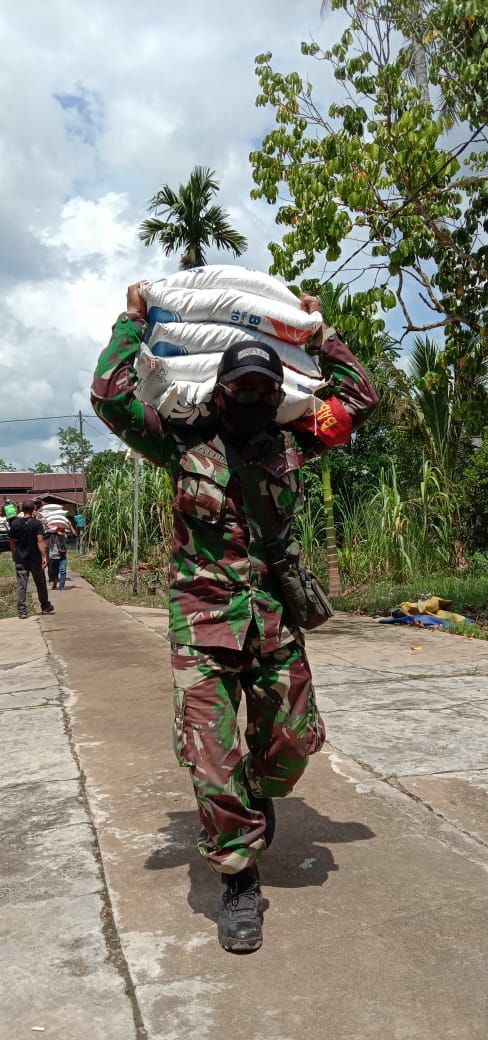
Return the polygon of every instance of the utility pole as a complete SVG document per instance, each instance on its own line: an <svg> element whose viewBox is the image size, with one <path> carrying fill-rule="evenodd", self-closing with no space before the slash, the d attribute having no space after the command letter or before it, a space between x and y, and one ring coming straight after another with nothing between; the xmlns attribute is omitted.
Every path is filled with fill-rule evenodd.
<svg viewBox="0 0 488 1040"><path fill-rule="evenodd" d="M138 595L139 588L139 568L138 570L139 556L139 476L140 472L139 461L139 457L134 457L134 502L133 525L133 594Z"/></svg>
<svg viewBox="0 0 488 1040"><path fill-rule="evenodd" d="M82 512L85 523L86 521L86 504L87 500L86 485L85 462L84 448L83 431L83 420L82 411L80 410L78 414L79 420L80 442L81 466L83 478L83 489ZM83 527L80 533L80 555L83 555L84 551L84 538L85 528Z"/></svg>

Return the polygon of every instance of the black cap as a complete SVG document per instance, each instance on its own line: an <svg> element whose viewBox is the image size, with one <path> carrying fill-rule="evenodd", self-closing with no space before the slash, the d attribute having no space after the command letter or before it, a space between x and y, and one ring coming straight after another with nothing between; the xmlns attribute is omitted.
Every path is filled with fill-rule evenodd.
<svg viewBox="0 0 488 1040"><path fill-rule="evenodd" d="M252 372L264 375L281 385L283 381L283 367L278 353L271 347L261 341L253 342L246 341L232 345L226 349L221 360L217 373L217 382L226 385L243 375Z"/></svg>

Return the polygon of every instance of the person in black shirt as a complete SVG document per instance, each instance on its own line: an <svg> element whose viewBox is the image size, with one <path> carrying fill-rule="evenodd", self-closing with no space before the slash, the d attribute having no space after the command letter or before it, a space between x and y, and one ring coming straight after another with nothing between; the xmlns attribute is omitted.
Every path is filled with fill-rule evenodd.
<svg viewBox="0 0 488 1040"><path fill-rule="evenodd" d="M41 522L33 517L35 506L33 501L27 500L22 503L22 517L15 517L10 526L11 552L16 567L17 581L17 604L19 619L27 618L26 596L29 573L33 578L36 586L41 608L43 614L53 613L54 609L49 600L45 570L47 566L46 544Z"/></svg>

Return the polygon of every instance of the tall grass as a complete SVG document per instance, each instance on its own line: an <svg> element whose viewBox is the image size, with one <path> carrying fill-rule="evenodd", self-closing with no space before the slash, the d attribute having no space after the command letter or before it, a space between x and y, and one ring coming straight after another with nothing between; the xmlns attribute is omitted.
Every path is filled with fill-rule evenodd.
<svg viewBox="0 0 488 1040"><path fill-rule="evenodd" d="M425 461L421 471L418 487L405 497L400 493L394 466L386 473L382 470L378 490L371 496L360 498L351 506L338 501L340 552L340 564L348 582L355 584L368 578L389 577L395 579L406 579L415 572L430 570L434 572L449 566L459 525L459 518L451 494L441 486L441 478L429 462Z"/></svg>
<svg viewBox="0 0 488 1040"><path fill-rule="evenodd" d="M119 566L130 562L133 543L134 501L134 482L132 473L113 469L100 486L93 498L88 511L88 545L101 563ZM164 470L148 465L141 467L139 497L139 547L141 560L151 560L155 567L166 571L171 542L172 513L171 504L173 496L170 481Z"/></svg>
<svg viewBox="0 0 488 1040"><path fill-rule="evenodd" d="M459 528L459 518L449 490L443 487L439 473L426 461L422 466L417 487L407 494L401 492L393 464L381 475L376 489L368 489L351 504L335 499L338 557L344 587L408 583L414 575L448 573L451 568L452 550ZM100 563L117 567L130 564L133 536L133 474L114 469L97 491L89 508L88 538L90 547ZM140 559L149 563L157 584L166 586L172 537L172 488L164 470L144 463L140 479ZM307 493L304 507L294 519L294 533L300 543L305 563L323 578L327 575L326 518L320 477L311 471L304 474Z"/></svg>
<svg viewBox="0 0 488 1040"><path fill-rule="evenodd" d="M296 516L294 522L294 533L300 545L302 556L307 567L318 572L322 572L324 565L324 547L326 539L326 533L327 523L324 509L317 506L311 498L306 498L304 507Z"/></svg>

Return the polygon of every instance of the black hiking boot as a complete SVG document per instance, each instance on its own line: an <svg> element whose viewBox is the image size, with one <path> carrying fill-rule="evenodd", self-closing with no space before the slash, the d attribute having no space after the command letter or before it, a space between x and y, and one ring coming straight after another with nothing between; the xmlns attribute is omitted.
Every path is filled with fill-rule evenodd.
<svg viewBox="0 0 488 1040"><path fill-rule="evenodd" d="M262 944L263 901L260 886L258 867L245 868L235 875L222 875L222 881L227 886L222 898L223 906L218 919L218 937L220 945L226 950L232 952L247 952L259 949Z"/></svg>
<svg viewBox="0 0 488 1040"><path fill-rule="evenodd" d="M49 602L47 605L41 612L43 615L47 614L51 614L55 612L53 605Z"/></svg>

